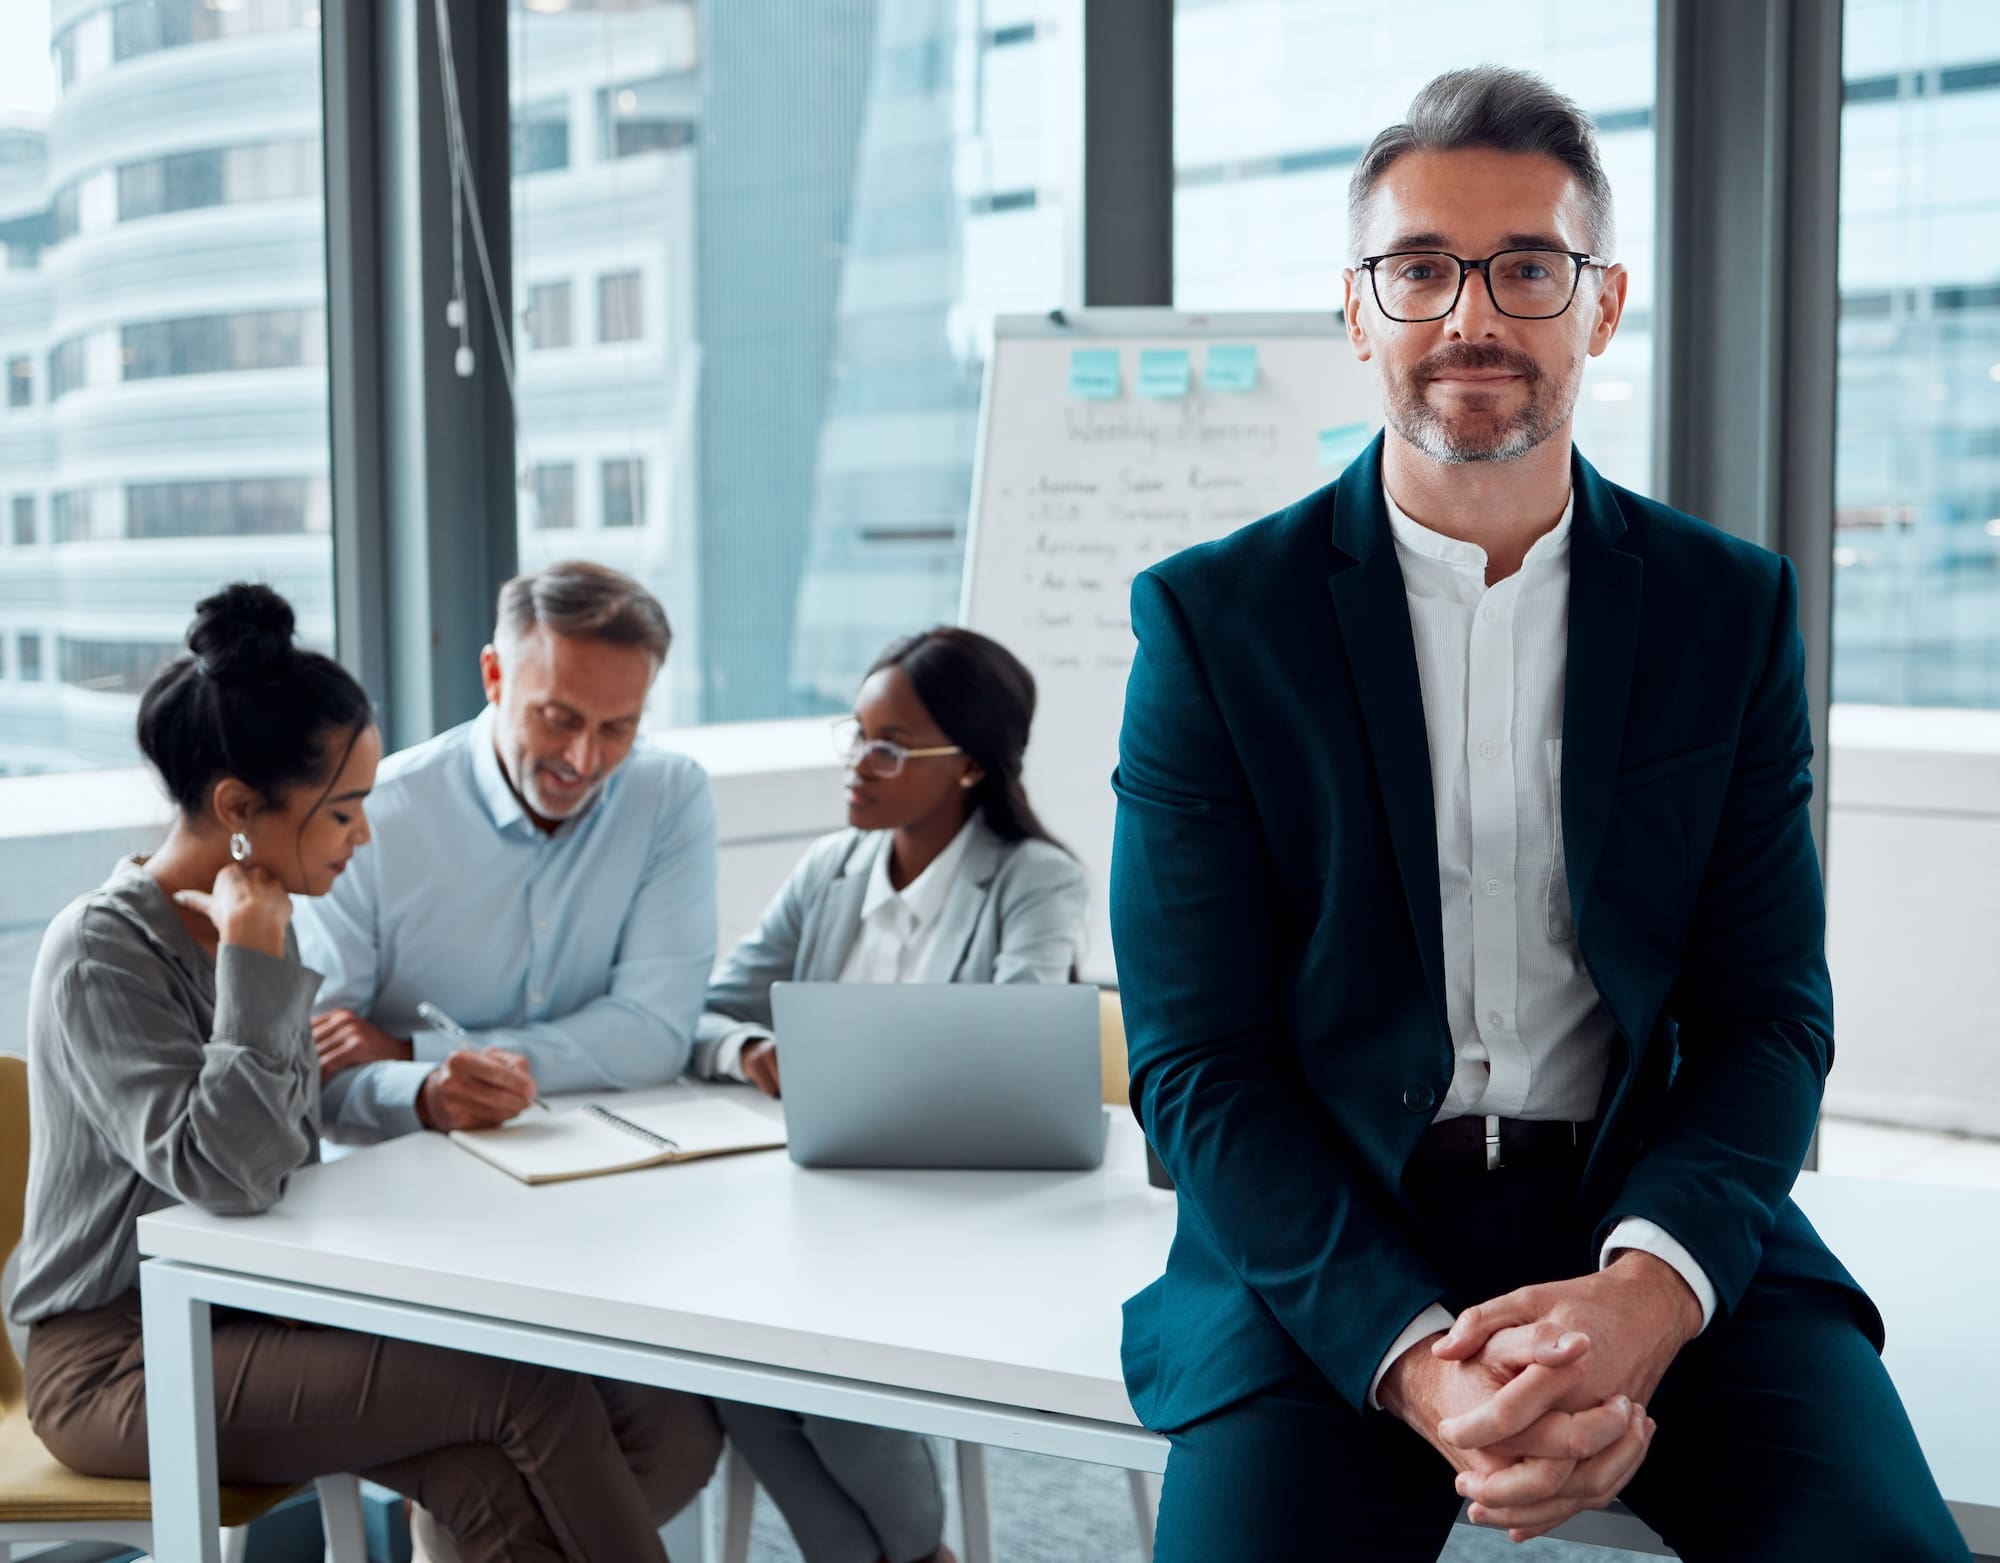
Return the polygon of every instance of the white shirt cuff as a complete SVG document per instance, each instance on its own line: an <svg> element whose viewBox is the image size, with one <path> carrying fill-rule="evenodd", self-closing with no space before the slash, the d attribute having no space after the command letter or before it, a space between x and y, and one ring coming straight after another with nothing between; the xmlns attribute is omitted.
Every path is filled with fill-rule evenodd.
<svg viewBox="0 0 2000 1563"><path fill-rule="evenodd" d="M753 1023L742 1023L727 1033L717 1042L710 1067L712 1077L749 1083L749 1078L742 1068L741 1055L746 1046L755 1041L771 1039L773 1035L770 1031Z"/></svg>
<svg viewBox="0 0 2000 1563"><path fill-rule="evenodd" d="M1433 1303L1424 1310L1398 1335L1372 1376L1368 1393L1368 1404L1371 1409L1380 1409L1378 1394L1380 1384L1387 1372L1402 1355L1420 1340L1432 1334L1450 1331L1455 1317L1440 1304Z"/></svg>
<svg viewBox="0 0 2000 1563"><path fill-rule="evenodd" d="M1620 1250L1637 1250L1651 1254L1673 1268L1693 1292L1702 1309L1702 1330L1706 1329L1716 1310L1717 1294L1705 1272L1681 1243L1657 1224L1644 1218L1627 1217L1619 1221L1607 1238L1600 1253L1600 1269L1608 1267Z"/></svg>

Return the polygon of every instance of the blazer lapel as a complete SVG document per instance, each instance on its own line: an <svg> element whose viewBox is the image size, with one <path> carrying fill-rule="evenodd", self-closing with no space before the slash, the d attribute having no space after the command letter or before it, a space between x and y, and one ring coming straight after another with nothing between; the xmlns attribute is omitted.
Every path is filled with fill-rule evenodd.
<svg viewBox="0 0 2000 1563"><path fill-rule="evenodd" d="M1342 473L1335 489L1334 546L1346 561L1328 580L1363 720L1393 849L1433 1001L1441 1020L1446 1013L1435 809L1422 695L1405 587L1382 498L1381 461L1381 436Z"/></svg>
<svg viewBox="0 0 2000 1563"><path fill-rule="evenodd" d="M1002 855L1002 844L981 825L969 843L940 914L935 936L918 980L928 983L946 983L956 981L981 915L989 899Z"/></svg>
<svg viewBox="0 0 2000 1563"><path fill-rule="evenodd" d="M1573 457L1574 514L1572 524L1570 597L1562 757L1562 830L1574 920L1580 932L1587 919L1591 886L1601 854L1619 763L1638 633L1644 570L1641 558L1625 546L1626 525L1612 490L1587 462Z"/></svg>
<svg viewBox="0 0 2000 1563"><path fill-rule="evenodd" d="M800 981L838 981L860 933L863 903L877 856L888 847L890 833L885 831L859 838L820 898L818 914L799 960Z"/></svg>

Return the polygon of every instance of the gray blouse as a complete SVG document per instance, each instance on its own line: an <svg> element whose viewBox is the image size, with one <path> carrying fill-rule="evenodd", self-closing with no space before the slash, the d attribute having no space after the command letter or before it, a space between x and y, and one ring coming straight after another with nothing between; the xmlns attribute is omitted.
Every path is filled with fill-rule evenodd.
<svg viewBox="0 0 2000 1563"><path fill-rule="evenodd" d="M20 1325L109 1303L138 1284L137 1217L179 1202L221 1214L258 1213L279 1200L293 1171L318 1159L319 1076L310 1034L310 1006L321 977L300 964L290 933L285 960L236 946L222 946L213 963L192 939L166 895L136 860L125 860L100 888L76 900L52 921L44 937L30 988L28 1046L31 1141L25 1227L11 1316Z"/></svg>

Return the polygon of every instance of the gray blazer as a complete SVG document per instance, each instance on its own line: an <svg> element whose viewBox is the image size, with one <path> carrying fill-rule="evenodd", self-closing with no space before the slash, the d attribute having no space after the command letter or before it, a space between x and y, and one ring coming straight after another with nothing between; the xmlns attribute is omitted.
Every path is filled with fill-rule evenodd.
<svg viewBox="0 0 2000 1563"><path fill-rule="evenodd" d="M1034 840L1006 843L978 822L943 908L931 954L917 980L930 982L1005 983L1067 983L1080 954L1087 892L1085 873L1075 860L1049 843ZM767 1034L771 1024L770 987L774 981L837 981L860 933L863 903L876 858L890 847L890 833L846 829L815 842L766 909L757 928L737 944L710 982L695 1036L691 1073L714 1079L716 1050L723 1039L752 1025Z"/></svg>

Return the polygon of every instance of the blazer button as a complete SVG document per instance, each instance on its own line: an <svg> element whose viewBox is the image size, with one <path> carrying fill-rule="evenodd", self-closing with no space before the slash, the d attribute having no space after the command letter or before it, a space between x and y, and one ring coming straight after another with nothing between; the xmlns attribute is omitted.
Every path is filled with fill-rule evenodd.
<svg viewBox="0 0 2000 1563"><path fill-rule="evenodd" d="M1435 1109L1438 1098L1435 1089L1428 1084L1419 1082L1408 1087L1403 1094L1402 1101L1405 1108L1414 1113L1428 1113Z"/></svg>

